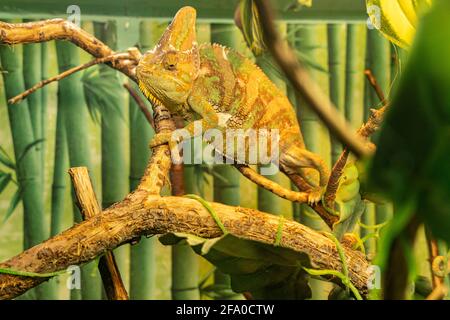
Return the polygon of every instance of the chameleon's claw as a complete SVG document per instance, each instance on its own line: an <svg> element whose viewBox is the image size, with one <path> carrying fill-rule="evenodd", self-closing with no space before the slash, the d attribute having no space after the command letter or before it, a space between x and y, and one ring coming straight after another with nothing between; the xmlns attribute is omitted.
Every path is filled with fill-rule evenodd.
<svg viewBox="0 0 450 320"><path fill-rule="evenodd" d="M320 187L317 187L309 192L307 201L310 206L316 205L321 199L324 192L324 188Z"/></svg>
<svg viewBox="0 0 450 320"><path fill-rule="evenodd" d="M154 148L161 145L169 143L169 142L171 138L171 133L159 133L154 136L154 137L150 142L149 146L151 147L149 148Z"/></svg>

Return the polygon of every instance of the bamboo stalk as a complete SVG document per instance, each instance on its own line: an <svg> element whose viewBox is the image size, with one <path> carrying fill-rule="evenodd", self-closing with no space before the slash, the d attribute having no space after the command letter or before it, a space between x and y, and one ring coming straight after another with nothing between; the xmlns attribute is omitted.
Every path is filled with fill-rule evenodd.
<svg viewBox="0 0 450 320"><path fill-rule="evenodd" d="M87 129L89 114L85 103L81 79L81 74L74 74L58 82L58 107L63 113L64 125L66 132L67 144L70 166L74 167L81 166L91 167L91 163L89 141L89 133ZM81 271L81 292L72 289L71 294L72 299L79 299L88 300L92 299L96 300L101 298L101 287L100 278L95 265L91 263L83 267ZM57 41L56 44L59 72L63 72L72 67L79 65L79 51L77 47L70 43ZM73 200L73 206L74 222L78 223L82 221L81 216Z"/></svg>
<svg viewBox="0 0 450 320"><path fill-rule="evenodd" d="M383 37L380 33L374 30L368 32L368 49L370 57L370 62L368 66L377 82L379 88L386 98L390 92L391 82L391 45L389 41ZM384 222L391 218L393 213L393 208L391 203L384 204L380 204L376 205L376 225ZM370 92L369 108L375 108L380 104L380 100L375 90L371 89ZM366 109L366 118L368 118L370 114L370 110Z"/></svg>
<svg viewBox="0 0 450 320"><path fill-rule="evenodd" d="M51 207L50 230L50 236L54 236L63 231L63 222L65 210L65 206L67 185L66 173L69 166L66 131L65 129L63 116L64 112L61 105L57 105L56 131L55 136L54 158L53 167L53 174L51 192ZM53 299L57 300L59 296L59 292L57 292L59 286L55 282L54 294L52 298Z"/></svg>
<svg viewBox="0 0 450 320"><path fill-rule="evenodd" d="M317 154L322 157L327 165L330 166L331 158L331 148L330 137L327 129L316 114L310 107L303 97L298 96L296 104L297 112L305 143L307 149ZM312 25L297 25L296 39L295 44L296 49L309 59L311 62L325 70L328 70L328 50L322 45L327 42L327 29L326 25L320 24ZM317 215L306 205L302 205L300 210L300 222L316 230L323 230L327 228ZM321 87L323 92L328 95L329 91L329 81L327 72L309 67L308 71L312 79ZM326 299L326 291L329 290L328 286L318 281L312 281L313 299Z"/></svg>
<svg viewBox="0 0 450 320"><path fill-rule="evenodd" d="M27 88L33 85L33 83L40 81L42 74L42 68L41 64L42 60L41 51L41 44L37 43L35 44L28 44L23 46L23 74L25 85ZM31 96L28 102L28 106L30 113L31 121L33 129L34 140L42 140L44 137L43 125L44 121L43 117L42 92L37 92ZM39 192L41 197L45 200L44 193L45 189L44 184L45 177L44 156L44 142L42 142L33 147L36 151L39 170L38 173L40 186L36 192ZM46 283L38 288L39 294L41 299L50 299L54 298L53 283ZM44 226L47 234L48 226Z"/></svg>
<svg viewBox="0 0 450 320"><path fill-rule="evenodd" d="M104 65L99 65L99 76L104 77L105 81L114 81L117 85L117 92L114 93L114 99L110 101L103 100L105 104L103 108L108 111L101 114L101 141L102 149L101 153L102 171L102 207L106 208L116 202L122 200L129 190L128 177L126 162L126 146L127 136L125 135L127 128L125 111L121 111L126 107L125 98L123 89L116 71ZM109 21L105 23L94 23L94 32L97 37L113 50L117 50L117 26L115 21ZM126 286L129 282L129 245L124 245L114 251L121 275Z"/></svg>
<svg viewBox="0 0 450 320"><path fill-rule="evenodd" d="M51 223L50 234L53 236L59 233L63 230L63 219L66 188L67 188L66 181L66 174L68 167L68 156L66 131L65 128L63 114L64 116L63 106L59 105L57 109L56 131L55 136L54 163L52 188L51 207Z"/></svg>
<svg viewBox="0 0 450 320"><path fill-rule="evenodd" d="M41 44L37 43L33 44L27 44L23 46L23 72L25 87L28 88L40 81L42 77L41 60ZM30 111L31 122L33 128L34 140L42 139L44 137L42 128L43 120L42 92L36 92L29 96L28 106ZM44 172L43 169L43 150L41 143L34 147L38 155L38 160L40 164L39 176L41 187L38 192L39 192L43 195Z"/></svg>
<svg viewBox="0 0 450 320"><path fill-rule="evenodd" d="M363 24L354 24L348 26L347 37L347 48L346 71L346 96L345 103L346 117L352 127L356 131L361 126L364 120L364 89L365 81L364 77L366 45L366 26Z"/></svg>
<svg viewBox="0 0 450 320"><path fill-rule="evenodd" d="M49 77L49 61L50 47L50 43L46 42L41 43L41 81ZM42 103L41 112L42 114L41 119L41 123L42 137L47 139L47 132L46 134L47 125L46 125L48 118L47 119L48 100L49 88L44 88L41 92L41 105ZM41 145L42 149L41 157L42 155L42 169L45 174L46 150L46 145L48 144L44 140Z"/></svg>
<svg viewBox="0 0 450 320"><path fill-rule="evenodd" d="M155 238L141 238L139 243L131 247L130 252L131 265L130 266L130 299L153 299L155 294L156 266L155 252L157 243ZM139 107L135 100L130 97L130 180L130 190L134 190L138 185L141 178L144 173L146 165L151 153L151 149L147 146L154 134L154 131L146 118L139 109ZM143 21L140 25L140 44L143 51L150 49L155 43L163 31L162 27L158 28L157 22ZM142 96L137 86L129 81L130 88L136 88L135 92L142 97Z"/></svg>
<svg viewBox="0 0 450 320"><path fill-rule="evenodd" d="M344 116L345 114L345 80L346 76L345 72L346 64L346 60L347 24L328 24L328 51L329 57L328 61L329 71L330 98L340 114ZM331 134L332 156L331 154L332 163L334 163L338 160L340 155L343 150L342 144Z"/></svg>
<svg viewBox="0 0 450 320"><path fill-rule="evenodd" d="M390 88L390 78L391 74L390 65L390 45L389 41L382 37L380 33L375 30L371 30L367 32L367 57L366 68L369 69L373 77L376 81L376 85L371 84L366 81L365 112L365 117L366 121L370 117L372 108L376 108L381 104L386 104L387 95ZM366 206L366 211L362 217L363 224L370 225L380 224L389 219L392 208L391 204L376 204L371 203ZM373 237L366 242L366 246L368 253L374 256L376 252L377 239ZM361 236L365 237L377 230L361 229ZM384 99L380 99L380 96L384 97Z"/></svg>
<svg viewBox="0 0 450 320"><path fill-rule="evenodd" d="M45 231L43 211L44 207L43 201L40 171L40 158L35 148L33 148L26 153L20 162L16 163L17 168L16 170L18 183L20 188L24 214L23 219L24 227L23 240L24 248L27 249L43 241L47 236ZM8 116L13 141L12 141L16 162L24 152L27 146L35 140L28 103L27 101L15 106L8 105ZM11 97L24 90L24 81L22 71L22 64L21 59L22 53L20 45L14 48L5 46L0 46L0 56L3 72L2 71L5 93L7 98ZM36 298L44 297L44 292L38 289L36 292Z"/></svg>

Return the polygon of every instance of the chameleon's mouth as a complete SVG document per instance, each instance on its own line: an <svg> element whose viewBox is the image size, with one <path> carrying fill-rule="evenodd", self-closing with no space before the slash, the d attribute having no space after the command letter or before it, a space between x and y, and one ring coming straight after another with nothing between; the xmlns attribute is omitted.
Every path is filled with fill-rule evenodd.
<svg viewBox="0 0 450 320"><path fill-rule="evenodd" d="M139 81L139 87L141 91L150 101L154 106L158 105L162 106L163 105L161 101L154 96L146 87L144 83L141 81Z"/></svg>

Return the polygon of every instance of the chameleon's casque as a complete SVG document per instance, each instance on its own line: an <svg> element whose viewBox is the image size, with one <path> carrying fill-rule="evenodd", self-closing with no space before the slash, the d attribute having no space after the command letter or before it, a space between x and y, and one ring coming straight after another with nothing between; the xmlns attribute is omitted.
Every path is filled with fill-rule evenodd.
<svg viewBox="0 0 450 320"><path fill-rule="evenodd" d="M297 173L314 188L309 197L308 202L318 202L328 179L328 170L320 157L306 150L294 109L287 98L253 62L233 50L217 44L197 44L195 27L196 11L191 6L180 9L154 49L145 53L138 65L136 71L141 90L152 102L162 104L173 114L181 115L188 119L199 117L203 131L214 128L222 130L231 129L278 129L280 134L279 151L279 164L286 173ZM171 134L160 133L151 141L151 147L170 142ZM185 128L194 136L194 121L191 121Z"/></svg>

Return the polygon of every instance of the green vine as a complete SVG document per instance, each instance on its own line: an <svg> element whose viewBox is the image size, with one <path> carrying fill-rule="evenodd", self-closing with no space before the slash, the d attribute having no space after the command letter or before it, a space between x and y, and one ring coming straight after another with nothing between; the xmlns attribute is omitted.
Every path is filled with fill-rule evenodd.
<svg viewBox="0 0 450 320"><path fill-rule="evenodd" d="M13 275L30 277L41 278L49 278L55 276L61 275L67 273L67 271L65 270L47 273L40 273L32 272L17 270L9 268L0 268L0 273Z"/></svg>
<svg viewBox="0 0 450 320"><path fill-rule="evenodd" d="M342 272L327 269L323 270L318 270L302 267L309 274L315 276L333 276L339 278L342 282L342 284L346 286L347 290L351 291L357 300L363 300L362 297L357 289L351 282L344 250L341 244L337 238L333 234L329 233L323 233L327 236L334 242L340 258L342 263Z"/></svg>
<svg viewBox="0 0 450 320"><path fill-rule="evenodd" d="M228 231L223 224L215 211L208 202L199 196L194 194L187 194L183 196L187 198L193 199L201 203L207 210L223 233L225 236L229 233Z"/></svg>

